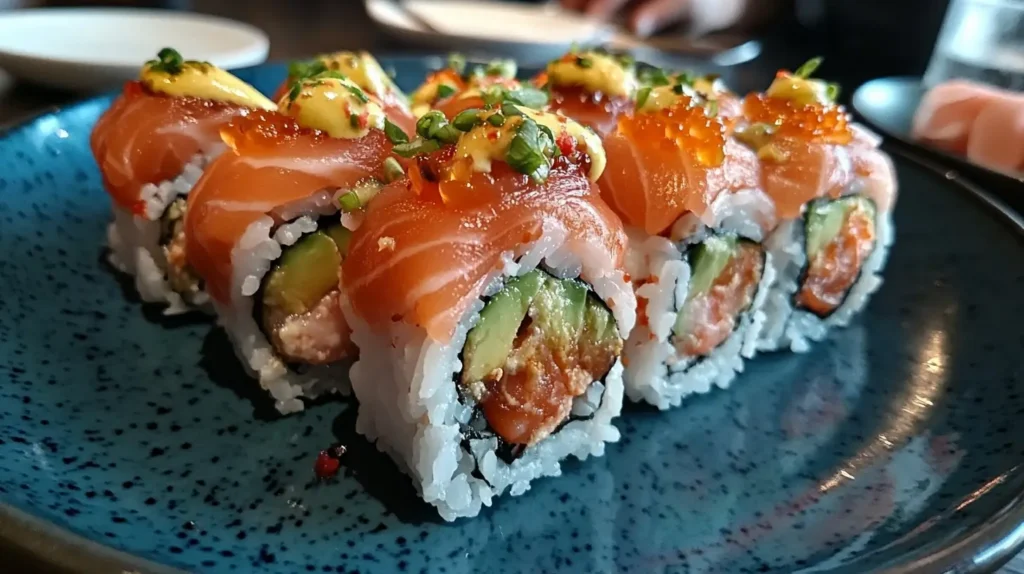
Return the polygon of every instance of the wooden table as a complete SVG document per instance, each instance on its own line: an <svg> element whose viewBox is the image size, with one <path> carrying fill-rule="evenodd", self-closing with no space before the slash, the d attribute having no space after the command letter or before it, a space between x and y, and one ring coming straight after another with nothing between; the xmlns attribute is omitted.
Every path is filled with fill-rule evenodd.
<svg viewBox="0 0 1024 574"><path fill-rule="evenodd" d="M409 51L416 49L390 38L373 23L358 0L306 0L291 2L276 0L166 0L154 3L167 7L183 8L245 21L265 30L271 37L270 59L282 60L342 49L366 49L377 53ZM790 34L783 33L767 40L765 54L757 60L732 71L732 80L738 89L743 90L766 84L778 68L792 66L809 53L821 53L821 46L795 45ZM81 95L18 84L0 72L0 126L34 114L51 106L63 104L79 99ZM853 61L845 65L832 59L833 65L829 67L830 77L839 80L848 94L865 77L835 78L836 70L853 69ZM1001 570L999 574L1024 574L1024 554ZM0 552L7 564L18 563L17 553L0 545ZM28 3L55 5L69 2L49 2L37 0L22 0ZM12 571L31 572L30 566L26 564ZM103 3L140 5L146 2L103 2ZM86 1L72 4L96 4Z"/></svg>

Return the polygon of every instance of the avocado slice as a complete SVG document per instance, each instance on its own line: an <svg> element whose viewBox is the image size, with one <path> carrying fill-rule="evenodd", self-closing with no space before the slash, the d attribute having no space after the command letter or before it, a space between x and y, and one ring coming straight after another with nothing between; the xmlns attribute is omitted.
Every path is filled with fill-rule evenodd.
<svg viewBox="0 0 1024 574"><path fill-rule="evenodd" d="M264 326L268 328L279 319L286 316L305 313L311 309L326 295L337 288L339 269L342 258L336 236L344 239L344 234L328 231L318 231L306 235L285 251L265 281L263 289L262 311Z"/></svg>
<svg viewBox="0 0 1024 574"><path fill-rule="evenodd" d="M323 232L333 240L342 259L344 259L347 254L352 235L352 231L339 224L336 224L326 228Z"/></svg>
<svg viewBox="0 0 1024 574"><path fill-rule="evenodd" d="M823 248L834 240L841 230L850 212L856 209L861 209L869 213L873 221L875 217L875 205L871 200L862 196L852 195L833 200L821 199L815 201L809 207L805 216L806 242L806 255L809 260L814 258Z"/></svg>
<svg viewBox="0 0 1024 574"><path fill-rule="evenodd" d="M493 296L481 312L478 324L469 332L463 351L463 360L462 381L467 384L483 380L490 373L504 364L506 358L512 350L516 335L530 305L544 281L543 272L535 270L522 276L508 280L502 290Z"/></svg>
<svg viewBox="0 0 1024 574"><path fill-rule="evenodd" d="M736 252L738 238L734 235L717 235L708 238L691 250L690 259L691 274L689 290L687 296L688 301L709 290Z"/></svg>

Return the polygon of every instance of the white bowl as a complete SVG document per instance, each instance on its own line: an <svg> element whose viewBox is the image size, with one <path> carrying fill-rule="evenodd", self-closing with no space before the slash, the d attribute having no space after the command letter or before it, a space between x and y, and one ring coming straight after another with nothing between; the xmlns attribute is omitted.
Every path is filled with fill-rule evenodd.
<svg viewBox="0 0 1024 574"><path fill-rule="evenodd" d="M101 90L137 76L141 65L154 57L161 48L172 47L179 50L185 58L208 61L222 68L235 68L263 63L269 53L269 41L265 33L250 25L217 17L174 11L135 9L55 8L18 10L0 13L0 67L16 77L52 87L76 90Z"/></svg>

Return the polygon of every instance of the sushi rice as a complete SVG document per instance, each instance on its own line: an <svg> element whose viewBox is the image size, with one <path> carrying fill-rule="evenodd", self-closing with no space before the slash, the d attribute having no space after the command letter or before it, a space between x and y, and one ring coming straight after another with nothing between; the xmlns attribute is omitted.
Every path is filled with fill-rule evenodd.
<svg viewBox="0 0 1024 574"><path fill-rule="evenodd" d="M444 520L475 516L496 497L509 490L514 497L527 491L535 478L561 475L561 461L570 455L580 459L603 455L606 442L616 442L621 434L611 421L620 414L623 399L622 364L619 358L602 381L593 381L584 395L575 398L569 422L539 442L525 449L520 457L509 463L497 456L498 438L464 438L462 429L470 422L474 406L461 403L455 380L462 369L461 352L470 330L476 325L487 297L500 291L506 278L520 276L539 267L559 278L581 278L612 311L621 337L625 340L635 320L635 298L622 273L593 276L588 272L587 254L570 253L563 248L565 233L546 231L517 262L510 251L503 254L503 268L488 275L484 296L473 304L464 315L452 339L444 343L431 340L423 329L403 322L392 322L380 333L349 311L354 340L362 351L350 374L354 391L360 403L356 429L393 458L400 467L411 476L423 499L436 507Z"/></svg>
<svg viewBox="0 0 1024 574"><path fill-rule="evenodd" d="M171 288L167 276L167 261L161 243L161 218L172 202L179 197L186 197L201 176L204 169L221 151L208 154L196 154L186 165L178 177L155 184L145 184L139 192L145 207L143 214L137 215L117 205L113 206L114 220L108 225L107 238L110 251L108 261L118 270L134 276L135 285L141 299L147 302L167 304L163 314L172 315L185 313L196 308L210 312L209 297L205 292L196 293L191 305Z"/></svg>

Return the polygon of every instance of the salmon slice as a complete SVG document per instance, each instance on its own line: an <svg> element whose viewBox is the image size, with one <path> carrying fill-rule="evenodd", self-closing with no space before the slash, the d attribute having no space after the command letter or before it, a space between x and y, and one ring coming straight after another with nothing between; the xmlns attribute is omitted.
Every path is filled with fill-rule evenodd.
<svg viewBox="0 0 1024 574"><path fill-rule="evenodd" d="M566 233L569 248L599 257L609 272L621 265L627 239L620 221L600 197L596 187L587 179L586 167L570 162L565 155L558 158L544 183L536 183L501 162L495 162L490 173L476 172L466 165L457 179L447 178L437 184L430 182L440 170L435 167L453 152L450 147L423 158L409 171L410 179L397 181L380 192L369 206L364 224L354 232L342 272L348 278L343 287L355 313L372 325L382 325L395 320L421 326L433 340L448 341L471 303L479 298L494 272L502 268L502 253L511 252L515 258L543 234Z"/></svg>
<svg viewBox="0 0 1024 574"><path fill-rule="evenodd" d="M91 135L90 144L107 189L117 205L137 213L143 212L144 204L140 198L140 189L147 184L155 184L177 177L197 153L212 154L224 149L218 129L227 122L249 113L250 109L243 106L193 98L170 97L149 92L138 80L126 83L122 93L98 121Z"/></svg>
<svg viewBox="0 0 1024 574"><path fill-rule="evenodd" d="M796 303L822 317L826 317L838 308L857 279L865 261L870 255L875 245L876 233L874 210L865 209L858 205L846 215L836 236L809 258L804 278L796 298Z"/></svg>
<svg viewBox="0 0 1024 574"><path fill-rule="evenodd" d="M719 118L709 118L701 107L689 107L688 102L682 101L677 106L657 112L622 116L617 123L618 129L603 139L609 165L600 181L602 194L628 224L643 228L648 234L661 234L686 212L692 212L700 216L710 215L708 208L721 193L758 187L760 180L758 162L754 152L725 135L725 126Z"/></svg>
<svg viewBox="0 0 1024 574"><path fill-rule="evenodd" d="M994 97L979 111L971 127L966 148L966 156L972 161L989 168L1005 172L1014 173L1024 168L1024 98L1016 97Z"/></svg>
<svg viewBox="0 0 1024 574"><path fill-rule="evenodd" d="M320 132L301 128L293 119L278 113L259 111L230 123L222 131L223 139L232 147L208 167L189 195L186 219L186 252L189 263L205 280L210 295L219 302L230 303L233 270L232 251L251 224L290 203L307 199L323 190L346 189L371 178L384 180L383 165L393 146L383 132L374 129L360 139L331 138Z"/></svg>
<svg viewBox="0 0 1024 574"><path fill-rule="evenodd" d="M609 134L615 130L618 117L625 113L632 111L635 105L628 97L611 97L601 94L593 94L579 87L563 87L551 87L551 111L559 112L589 127L602 136Z"/></svg>
<svg viewBox="0 0 1024 574"><path fill-rule="evenodd" d="M974 123L980 112L992 101L1012 99L1011 95L990 87L961 80L953 80L936 86L925 94L914 116L911 131L912 137L943 149L962 154L967 152L968 141Z"/></svg>
<svg viewBox="0 0 1024 574"><path fill-rule="evenodd" d="M825 195L838 196L853 180L854 172L849 153L844 147L800 139L775 137L770 145L773 149L770 155L762 154L762 187L775 203L777 215L781 218L788 219L799 217L804 205L814 199Z"/></svg>

